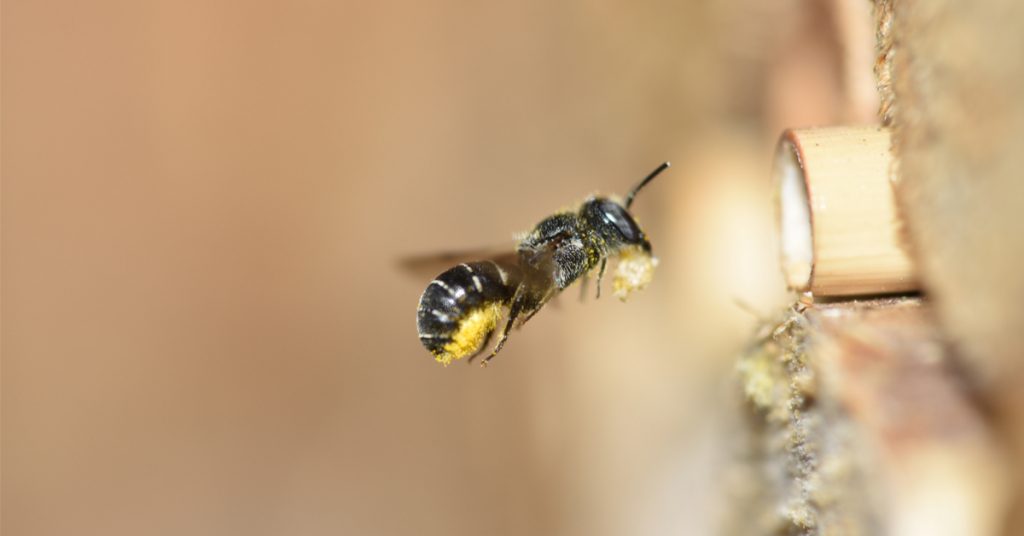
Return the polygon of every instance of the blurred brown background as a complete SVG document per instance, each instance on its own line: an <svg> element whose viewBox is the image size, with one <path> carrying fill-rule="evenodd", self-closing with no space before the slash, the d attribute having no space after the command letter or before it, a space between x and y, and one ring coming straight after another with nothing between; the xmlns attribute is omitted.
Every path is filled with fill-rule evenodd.
<svg viewBox="0 0 1024 536"><path fill-rule="evenodd" d="M785 300L774 256L768 176L772 144L782 126L874 121L870 5L857 2L638 2L627 4L531 1L487 6L464 2L230 2L6 0L2 20L2 418L2 526L4 534L702 534L716 527L730 446L722 431L733 395L732 358L757 319L734 304L736 298L766 312ZM634 205L662 261L653 286L624 305L609 297L580 304L572 291L513 336L493 368L437 366L417 341L412 316L426 281L397 270L402 255L505 243L549 213L596 191L621 193L663 159L675 163ZM864 33L840 31L832 4L845 7Z"/></svg>

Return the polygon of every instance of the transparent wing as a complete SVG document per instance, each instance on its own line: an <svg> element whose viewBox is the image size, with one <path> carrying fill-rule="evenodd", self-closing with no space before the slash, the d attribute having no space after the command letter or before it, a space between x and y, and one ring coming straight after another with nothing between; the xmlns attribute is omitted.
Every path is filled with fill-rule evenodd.
<svg viewBox="0 0 1024 536"><path fill-rule="evenodd" d="M503 267L514 267L518 265L518 256L512 244L502 248L483 248L468 250L452 251L408 256L398 259L398 267L411 275L422 278L434 277L459 263L490 260Z"/></svg>

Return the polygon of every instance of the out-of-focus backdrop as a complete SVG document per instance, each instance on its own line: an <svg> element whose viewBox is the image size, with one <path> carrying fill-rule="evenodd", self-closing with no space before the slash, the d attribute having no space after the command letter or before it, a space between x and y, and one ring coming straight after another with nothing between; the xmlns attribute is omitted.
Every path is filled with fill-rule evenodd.
<svg viewBox="0 0 1024 536"><path fill-rule="evenodd" d="M875 122L872 21L868 2L794 0L782 2L520 2L485 5L454 1L296 2L6 0L2 20L3 533L11 534L707 534L718 526L729 472L733 358L758 318L787 300L777 269L768 178L774 138L784 126ZM428 279L399 271L397 260L407 255L512 243L512 234L595 191L622 193L663 159L674 163L633 205L661 260L654 283L624 305L611 297L580 302L572 291L514 335L492 367L438 366L418 343L414 322L415 304Z"/></svg>

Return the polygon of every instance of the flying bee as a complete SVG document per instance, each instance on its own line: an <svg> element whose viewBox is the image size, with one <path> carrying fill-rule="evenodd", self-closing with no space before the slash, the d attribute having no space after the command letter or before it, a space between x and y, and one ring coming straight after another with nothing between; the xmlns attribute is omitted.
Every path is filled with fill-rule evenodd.
<svg viewBox="0 0 1024 536"><path fill-rule="evenodd" d="M470 362L485 350L506 310L507 315L497 343L489 355L482 360L483 367L502 350L512 327L524 324L557 294L581 278L585 283L592 272L597 272L597 298L609 258L619 258L612 289L622 300L633 291L644 288L651 280L657 261L653 256L650 242L629 211L636 194L671 164L665 162L640 181L621 202L616 198L590 196L576 210L556 213L544 219L520 240L515 251L481 260L460 263L437 276L426 288L420 298L417 313L417 326L421 343L445 366L466 356ZM452 254L451 261L461 257Z"/></svg>

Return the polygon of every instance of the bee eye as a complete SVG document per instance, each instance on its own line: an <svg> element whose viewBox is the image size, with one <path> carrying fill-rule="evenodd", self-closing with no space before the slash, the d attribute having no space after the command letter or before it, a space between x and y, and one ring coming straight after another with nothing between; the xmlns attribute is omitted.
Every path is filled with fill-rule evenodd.
<svg viewBox="0 0 1024 536"><path fill-rule="evenodd" d="M606 226L616 230L623 240L628 243L639 243L643 238L643 234L632 217L621 205L609 200L600 200L599 213L602 221Z"/></svg>

